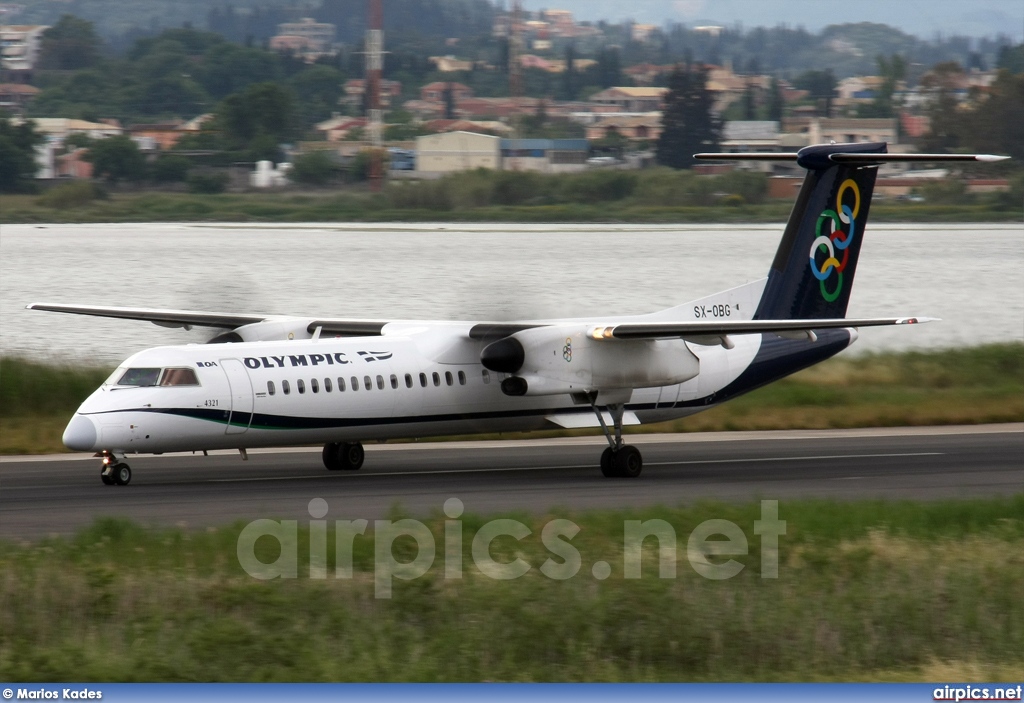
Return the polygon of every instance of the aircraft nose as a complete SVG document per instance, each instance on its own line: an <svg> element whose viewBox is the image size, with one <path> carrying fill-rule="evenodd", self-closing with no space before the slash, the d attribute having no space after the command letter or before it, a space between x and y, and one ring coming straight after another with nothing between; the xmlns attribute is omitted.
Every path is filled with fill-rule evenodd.
<svg viewBox="0 0 1024 703"><path fill-rule="evenodd" d="M90 418L76 413L69 423L63 434L62 441L67 448L77 451L88 451L94 449L97 439L96 427Z"/></svg>

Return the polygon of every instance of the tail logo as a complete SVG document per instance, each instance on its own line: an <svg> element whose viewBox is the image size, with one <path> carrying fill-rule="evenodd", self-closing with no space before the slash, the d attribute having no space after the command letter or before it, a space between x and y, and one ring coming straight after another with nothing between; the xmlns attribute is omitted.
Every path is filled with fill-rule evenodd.
<svg viewBox="0 0 1024 703"><path fill-rule="evenodd" d="M826 209L819 215L816 226L816 237L809 250L810 269L815 278L819 280L822 297L828 302L834 302L839 296L843 287L843 273L848 262L849 246L855 239L855 222L861 206L861 194L855 181L847 178L839 187L836 198L836 210ZM830 223L830 230L826 232L821 231L826 223ZM829 283L834 271L836 275L836 281L833 285ZM841 261L837 257L840 253L842 257Z"/></svg>

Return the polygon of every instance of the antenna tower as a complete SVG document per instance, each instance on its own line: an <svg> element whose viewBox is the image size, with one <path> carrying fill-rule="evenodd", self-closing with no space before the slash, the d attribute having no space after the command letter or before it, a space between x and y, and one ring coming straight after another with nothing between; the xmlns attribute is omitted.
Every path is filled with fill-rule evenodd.
<svg viewBox="0 0 1024 703"><path fill-rule="evenodd" d="M383 17L382 0L368 0L368 27L365 40L366 79L365 88L368 98L368 129L372 150L370 165L370 189L375 192L381 189L383 175L382 160L382 114L380 93L381 83L381 73L383 66Z"/></svg>
<svg viewBox="0 0 1024 703"><path fill-rule="evenodd" d="M522 11L521 0L513 0L510 22L508 59L509 81L509 92L511 98L520 98L523 94L523 82L521 70L522 40L521 32L522 18Z"/></svg>

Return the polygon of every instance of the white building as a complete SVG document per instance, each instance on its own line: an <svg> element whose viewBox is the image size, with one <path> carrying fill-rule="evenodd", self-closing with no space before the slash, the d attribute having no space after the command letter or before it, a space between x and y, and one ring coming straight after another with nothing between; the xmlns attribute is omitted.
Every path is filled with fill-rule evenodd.
<svg viewBox="0 0 1024 703"><path fill-rule="evenodd" d="M0 66L5 72L20 73L30 72L35 66L41 47L42 35L50 27L43 25L0 25Z"/></svg>

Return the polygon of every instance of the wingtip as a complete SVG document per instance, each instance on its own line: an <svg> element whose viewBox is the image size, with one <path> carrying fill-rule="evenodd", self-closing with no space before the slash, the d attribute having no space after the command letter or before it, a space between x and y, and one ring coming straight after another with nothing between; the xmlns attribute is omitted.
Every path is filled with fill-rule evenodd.
<svg viewBox="0 0 1024 703"><path fill-rule="evenodd" d="M976 156L976 160L982 162L998 162L1008 160L1012 157L1003 155L982 154Z"/></svg>

